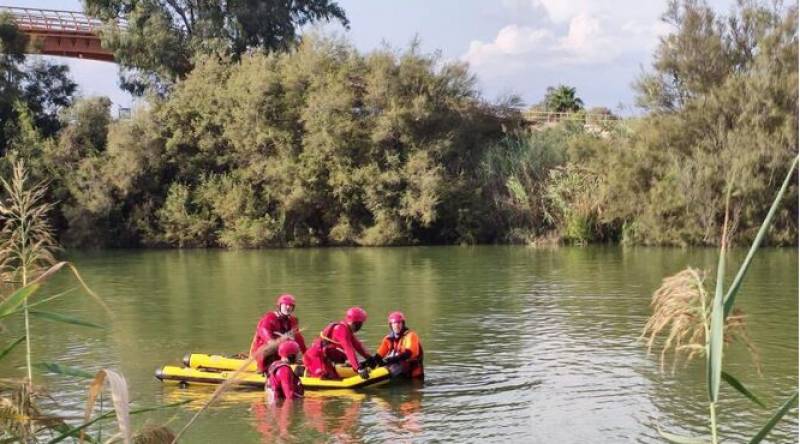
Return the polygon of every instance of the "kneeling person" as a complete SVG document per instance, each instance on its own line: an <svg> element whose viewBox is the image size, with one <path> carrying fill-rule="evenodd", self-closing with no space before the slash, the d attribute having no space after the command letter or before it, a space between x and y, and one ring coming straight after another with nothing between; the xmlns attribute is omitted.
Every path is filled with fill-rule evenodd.
<svg viewBox="0 0 800 444"><path fill-rule="evenodd" d="M299 344L292 340L287 340L278 346L278 355L280 360L273 362L269 367L267 372L268 378L268 387L272 393L273 399L277 400L282 399L294 399L303 397L304 389L301 381L290 366L295 364L297 356L300 350Z"/></svg>
<svg viewBox="0 0 800 444"><path fill-rule="evenodd" d="M400 311L391 313L388 317L390 332L382 341L375 355L369 359L371 365L383 365L387 366L392 376L401 375L412 378L424 378L423 361L423 349L418 336L415 332L407 328L405 317Z"/></svg>
<svg viewBox="0 0 800 444"><path fill-rule="evenodd" d="M361 328L367 317L366 311L359 307L352 307L347 310L345 319L341 321L332 323L325 327L304 355L303 360L306 367L307 376L325 379L341 379L335 368L335 364L349 362L352 368L364 379L369 378L369 369L365 366L360 365L356 353L364 357L370 357L369 353L355 335Z"/></svg>
<svg viewBox="0 0 800 444"><path fill-rule="evenodd" d="M283 294L276 300L276 309L265 314L258 323L250 346L250 356L257 361L258 373L265 373L270 364L279 358L275 351L267 355L262 348L271 341L281 341L287 338L296 341L301 352L305 353L306 345L303 337L298 328L298 320L294 313L296 302L295 298L289 294Z"/></svg>

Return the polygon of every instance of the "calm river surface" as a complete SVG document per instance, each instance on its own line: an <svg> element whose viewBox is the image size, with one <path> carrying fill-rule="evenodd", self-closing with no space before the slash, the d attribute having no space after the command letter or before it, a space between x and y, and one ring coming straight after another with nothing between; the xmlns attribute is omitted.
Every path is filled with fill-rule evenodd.
<svg viewBox="0 0 800 444"><path fill-rule="evenodd" d="M664 277L691 265L712 271L716 258L715 250L695 250L605 247L542 249L486 246L238 251L113 251L69 253L87 281L113 309L115 320L108 319L97 305L79 292L49 304L48 310L100 321L109 327L104 331L33 320L34 361L52 361L93 371L105 367L121 370L128 379L134 406L142 407L195 398L196 402L137 419L137 424L170 422L169 427L177 431L214 389L198 386L181 389L154 380L153 369L169 362L177 366L186 351L232 353L248 349L255 323L280 292L291 292L300 300L297 313L309 339L329 321L340 318L347 306L360 304L370 313L360 338L373 351L387 329L385 318L389 311L403 310L425 346L426 380L423 387L407 386L381 388L341 398L308 398L287 410L264 405L261 393L232 393L201 416L184 440L191 443L326 442L558 442L659 442L656 424L673 433L704 434L707 415L703 363L698 361L662 375L657 356L648 356L638 337L649 313L650 296ZM763 360L763 377L759 377L742 345L726 349L725 366L771 408L763 411L724 385L721 395L721 434L730 442L741 442L753 434L798 383L798 250L760 250L737 303L748 315L749 329ZM39 373L37 379L48 386L63 413L82 415L87 382ZM796 409L770 434L768 442L795 442L798 430ZM22 346L0 364L1 376L23 376L24 354ZM0 335L2 344L17 336L22 324L12 319ZM50 288L74 285L65 272ZM738 264L745 252L737 251L729 263Z"/></svg>

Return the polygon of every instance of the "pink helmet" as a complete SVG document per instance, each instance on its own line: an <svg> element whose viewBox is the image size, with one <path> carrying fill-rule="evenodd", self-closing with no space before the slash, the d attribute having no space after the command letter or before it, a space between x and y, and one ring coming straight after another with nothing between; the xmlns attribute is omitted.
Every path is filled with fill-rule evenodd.
<svg viewBox="0 0 800 444"><path fill-rule="evenodd" d="M347 310L346 315L346 321L353 323L357 322L359 323L363 323L367 320L367 315L366 311L359 307L352 307Z"/></svg>
<svg viewBox="0 0 800 444"><path fill-rule="evenodd" d="M395 311L395 312L390 313L388 317L388 321L389 323L396 322L404 322L404 324L406 320L405 317L403 313L399 311Z"/></svg>
<svg viewBox="0 0 800 444"><path fill-rule="evenodd" d="M290 294L283 294L279 296L277 300L276 305L279 306L283 304L294 306L296 305L296 301L294 297Z"/></svg>
<svg viewBox="0 0 800 444"><path fill-rule="evenodd" d="M299 345L294 340L288 340L282 343L281 343L278 349L278 355L282 358L287 358L298 354L300 350Z"/></svg>

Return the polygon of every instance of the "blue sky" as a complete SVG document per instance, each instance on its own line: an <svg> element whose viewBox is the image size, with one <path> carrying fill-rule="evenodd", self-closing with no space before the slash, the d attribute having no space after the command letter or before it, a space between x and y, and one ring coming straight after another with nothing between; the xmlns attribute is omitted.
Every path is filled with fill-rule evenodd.
<svg viewBox="0 0 800 444"><path fill-rule="evenodd" d="M402 0L340 0L339 4L345 9L351 22L350 30L346 31L340 26L329 25L324 29L345 34L360 50L369 51L385 43L403 49L417 35L421 40L423 50L430 52L440 50L444 59L466 61L476 75L483 95L490 100L509 94L518 94L528 105L541 101L547 86L562 84L573 85L587 106L604 106L628 115L633 112L634 94L630 85L650 63L650 57L660 36L670 31L659 19L665 8L666 0L436 0ZM59 58L69 65L83 95L107 95L119 106L131 106L132 98L117 88L117 68L115 64ZM79 0L0 0L1 5L76 10L82 9ZM711 4L720 12L728 12L734 0L711 0Z"/></svg>

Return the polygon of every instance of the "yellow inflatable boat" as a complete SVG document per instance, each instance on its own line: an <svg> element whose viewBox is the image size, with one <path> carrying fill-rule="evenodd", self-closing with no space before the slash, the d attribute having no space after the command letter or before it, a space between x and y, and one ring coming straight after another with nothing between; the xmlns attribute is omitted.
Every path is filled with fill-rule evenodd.
<svg viewBox="0 0 800 444"><path fill-rule="evenodd" d="M182 385L197 384L220 384L234 377L237 370L245 364L245 360L224 357L218 355L190 354L185 356L183 362L186 367L166 366L157 369L155 375L159 380L178 383ZM301 377L301 382L306 390L327 390L344 389L349 390L387 383L390 379L390 372L384 367L379 367L371 370L368 378L364 379L355 373L351 367L337 366L337 372L342 379L338 380L331 380L307 377ZM252 363L236 377L236 384L243 387L263 389L266 379L263 375L256 373L256 364Z"/></svg>

